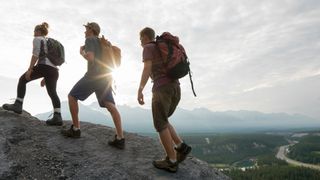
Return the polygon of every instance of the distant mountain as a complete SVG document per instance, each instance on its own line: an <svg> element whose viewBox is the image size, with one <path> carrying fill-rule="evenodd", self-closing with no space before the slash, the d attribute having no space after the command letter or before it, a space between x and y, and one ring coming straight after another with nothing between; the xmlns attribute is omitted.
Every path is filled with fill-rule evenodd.
<svg viewBox="0 0 320 180"><path fill-rule="evenodd" d="M267 130L286 130L296 128L311 128L320 127L320 121L300 114L272 113L263 113L255 111L235 111L213 112L205 108L200 108L192 110L187 110L178 108L175 114L170 118L170 122L174 125L179 132L249 132ZM155 132L153 127L151 110L138 107L131 107L123 105L125 106L118 106L122 119L123 126L126 131L148 133ZM100 108L97 102L87 105L79 104L80 112L79 114L81 121L85 121L114 127L113 122L109 113L105 108ZM62 102L62 115L65 120L70 120L71 118L67 103L68 102ZM51 112L44 113L35 116L43 120L47 119Z"/></svg>

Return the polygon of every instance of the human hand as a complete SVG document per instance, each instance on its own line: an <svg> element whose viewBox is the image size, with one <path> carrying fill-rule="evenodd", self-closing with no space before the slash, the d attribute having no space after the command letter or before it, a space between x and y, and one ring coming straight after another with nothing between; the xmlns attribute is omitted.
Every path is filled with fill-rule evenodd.
<svg viewBox="0 0 320 180"><path fill-rule="evenodd" d="M31 79L31 74L33 70L31 69L27 69L29 70L25 73L25 77L27 81L30 81Z"/></svg>
<svg viewBox="0 0 320 180"><path fill-rule="evenodd" d="M40 83L41 87L44 87L46 85L45 80L44 78L43 78Z"/></svg>
<svg viewBox="0 0 320 180"><path fill-rule="evenodd" d="M82 55L83 52L85 48L83 47L85 46L80 46L80 54Z"/></svg>
<svg viewBox="0 0 320 180"><path fill-rule="evenodd" d="M139 90L138 93L137 99L139 104L142 105L146 104L144 102L144 97L142 91Z"/></svg>

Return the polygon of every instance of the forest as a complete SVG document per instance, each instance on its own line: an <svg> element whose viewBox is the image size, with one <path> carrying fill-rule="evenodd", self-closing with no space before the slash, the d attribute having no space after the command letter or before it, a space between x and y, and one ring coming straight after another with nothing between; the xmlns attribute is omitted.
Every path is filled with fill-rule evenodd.
<svg viewBox="0 0 320 180"><path fill-rule="evenodd" d="M192 155L207 162L216 168L220 169L224 173L233 179L246 180L250 179L273 180L292 180L299 179L318 180L320 176L320 171L302 167L296 167L288 164L285 161L277 159L275 156L280 146L289 144L289 142L296 141L297 143L290 147L290 158L304 162L313 163L320 163L320 148L319 133L305 133L310 135L308 135L297 138L293 136L295 133L289 132L287 133L264 133L232 134L187 134L183 135L183 139L193 147Z"/></svg>
<svg viewBox="0 0 320 180"><path fill-rule="evenodd" d="M290 158L295 160L307 163L316 164L320 164L320 136L318 135L309 135L300 138L298 143L290 147L288 155Z"/></svg>

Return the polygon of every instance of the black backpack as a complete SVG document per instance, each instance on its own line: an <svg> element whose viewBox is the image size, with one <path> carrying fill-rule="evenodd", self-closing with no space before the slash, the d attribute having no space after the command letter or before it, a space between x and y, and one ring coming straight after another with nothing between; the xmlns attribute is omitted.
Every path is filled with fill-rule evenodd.
<svg viewBox="0 0 320 180"><path fill-rule="evenodd" d="M65 59L64 46L58 41L52 38L48 38L47 41L47 53L45 53L43 49L44 45L43 41L41 41L41 52L43 52L42 55L44 53L44 57L47 57L50 61L52 63L57 66L58 66L62 65L65 61Z"/></svg>

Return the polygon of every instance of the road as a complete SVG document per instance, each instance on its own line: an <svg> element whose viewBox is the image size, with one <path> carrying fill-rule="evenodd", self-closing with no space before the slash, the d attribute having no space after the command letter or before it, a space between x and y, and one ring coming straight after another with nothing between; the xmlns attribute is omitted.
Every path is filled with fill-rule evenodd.
<svg viewBox="0 0 320 180"><path fill-rule="evenodd" d="M318 165L310 164L297 161L291 159L287 157L286 156L286 149L291 145L284 145L286 146L281 146L278 151L276 155L276 158L283 160L284 160L288 163L293 165L306 167L308 168L315 169L320 171L320 166Z"/></svg>

